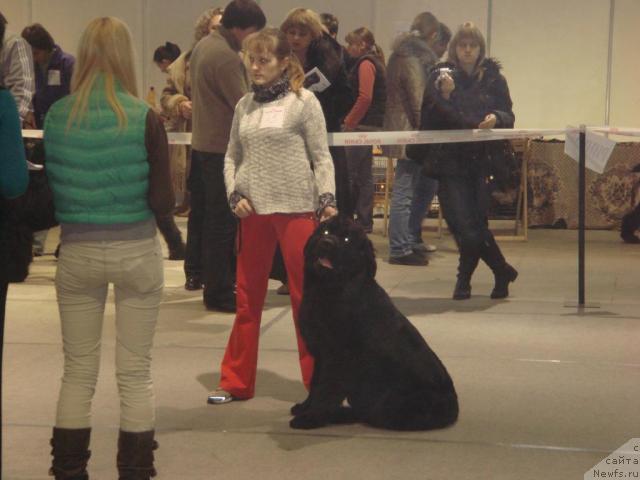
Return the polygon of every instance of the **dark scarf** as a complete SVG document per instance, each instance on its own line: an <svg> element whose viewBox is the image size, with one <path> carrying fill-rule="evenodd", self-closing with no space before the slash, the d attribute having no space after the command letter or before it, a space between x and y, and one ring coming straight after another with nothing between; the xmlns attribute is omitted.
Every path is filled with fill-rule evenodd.
<svg viewBox="0 0 640 480"><path fill-rule="evenodd" d="M268 87L252 84L252 88L254 95L253 99L257 102L262 103L268 103L282 98L288 94L291 89L288 75L285 72L281 77Z"/></svg>

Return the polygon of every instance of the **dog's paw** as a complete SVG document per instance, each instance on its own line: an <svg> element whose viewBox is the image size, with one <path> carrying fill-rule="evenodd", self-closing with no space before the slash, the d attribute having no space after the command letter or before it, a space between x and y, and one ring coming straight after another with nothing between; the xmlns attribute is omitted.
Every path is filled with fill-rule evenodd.
<svg viewBox="0 0 640 480"><path fill-rule="evenodd" d="M301 415L307 408L306 402L300 402L302 403L297 403L291 407L290 411L291 415L296 416Z"/></svg>
<svg viewBox="0 0 640 480"><path fill-rule="evenodd" d="M291 428L296 429L313 429L321 427L327 424L326 420L320 416L308 414L303 414L296 416L291 420L289 424Z"/></svg>

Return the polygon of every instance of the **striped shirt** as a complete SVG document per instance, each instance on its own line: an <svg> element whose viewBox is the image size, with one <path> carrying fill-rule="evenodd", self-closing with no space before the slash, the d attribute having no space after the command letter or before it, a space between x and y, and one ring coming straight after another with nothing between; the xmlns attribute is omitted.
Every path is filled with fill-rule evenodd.
<svg viewBox="0 0 640 480"><path fill-rule="evenodd" d="M14 34L6 33L4 43L0 52L0 84L7 88L11 93L15 100L21 120L24 120L28 113L33 111L32 104L32 100L35 90L35 80L33 68L33 60L30 46L24 39Z"/></svg>

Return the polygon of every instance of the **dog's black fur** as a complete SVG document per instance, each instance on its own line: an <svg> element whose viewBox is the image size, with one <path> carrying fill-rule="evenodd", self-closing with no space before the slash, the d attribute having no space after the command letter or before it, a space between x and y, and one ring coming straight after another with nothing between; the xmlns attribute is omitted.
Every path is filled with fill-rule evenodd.
<svg viewBox="0 0 640 480"><path fill-rule="evenodd" d="M427 430L447 427L456 422L458 415L458 401L452 380L444 366L409 320L395 307L387 294L375 281L376 263L373 246L362 229L346 218L335 217L318 227L305 247L305 268L304 291L300 314L300 330L309 350L315 359L315 367L308 398L290 409L294 417L290 423L291 428L310 429L333 423L363 422L376 427L397 430ZM342 405L346 398L350 407Z"/></svg>

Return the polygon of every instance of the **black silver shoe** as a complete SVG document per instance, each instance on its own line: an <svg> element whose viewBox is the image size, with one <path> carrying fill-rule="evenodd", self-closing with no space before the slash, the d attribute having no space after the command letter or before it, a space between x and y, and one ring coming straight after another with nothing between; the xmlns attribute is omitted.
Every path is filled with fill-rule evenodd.
<svg viewBox="0 0 640 480"><path fill-rule="evenodd" d="M222 389L218 389L209 393L207 399L207 403L216 405L221 404L229 403L235 399L230 393Z"/></svg>

